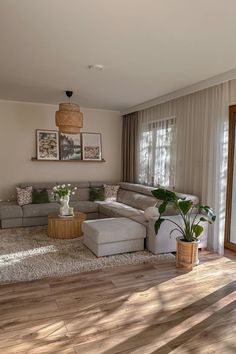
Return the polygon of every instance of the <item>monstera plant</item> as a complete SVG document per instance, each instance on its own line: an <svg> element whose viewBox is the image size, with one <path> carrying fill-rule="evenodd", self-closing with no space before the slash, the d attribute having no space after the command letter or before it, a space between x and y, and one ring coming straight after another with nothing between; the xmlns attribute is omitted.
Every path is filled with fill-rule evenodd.
<svg viewBox="0 0 236 354"><path fill-rule="evenodd" d="M208 206L199 204L194 204L192 200L181 198L175 193L166 189L160 188L152 191L153 196L157 198L161 203L158 209L160 214L154 225L154 227L157 235L162 223L167 221L173 224L173 228L170 235L174 232L178 232L179 236L177 239L177 255L176 262L177 266L181 266L191 268L199 263L198 256L198 242L200 237L204 230L203 222L212 223L216 220L216 216L212 208ZM162 217L170 203L180 216L183 222L178 223L175 218Z"/></svg>

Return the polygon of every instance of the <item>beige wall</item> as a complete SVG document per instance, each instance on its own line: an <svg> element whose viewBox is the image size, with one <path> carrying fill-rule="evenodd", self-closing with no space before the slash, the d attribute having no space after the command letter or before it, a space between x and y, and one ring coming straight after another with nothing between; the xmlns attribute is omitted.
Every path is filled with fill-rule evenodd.
<svg viewBox="0 0 236 354"><path fill-rule="evenodd" d="M59 106L51 105L37 104L13 102L9 101L0 101L0 200L6 200L14 197L15 185L21 182L54 181L80 181L95 180L118 181L121 177L121 118L119 112L80 108L84 115L84 127L82 132L97 132L102 133L103 158L107 161L104 163L97 163L89 162L85 163L75 162L32 162L31 157L36 155L35 132L36 129L56 129L55 123L55 112Z"/></svg>

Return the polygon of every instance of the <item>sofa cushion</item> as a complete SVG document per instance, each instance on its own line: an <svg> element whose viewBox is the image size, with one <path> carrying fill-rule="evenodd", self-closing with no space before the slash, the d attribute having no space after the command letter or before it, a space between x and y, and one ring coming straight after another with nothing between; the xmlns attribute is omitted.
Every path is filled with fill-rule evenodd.
<svg viewBox="0 0 236 354"><path fill-rule="evenodd" d="M99 202L99 212L104 215L111 217L118 217L122 216L123 217L127 217L143 215L145 213L141 210L139 210L128 205L117 202L110 201L108 202Z"/></svg>
<svg viewBox="0 0 236 354"><path fill-rule="evenodd" d="M70 201L89 201L89 199L90 189L88 188L82 188L78 187L78 189L74 192L75 194L70 196Z"/></svg>
<svg viewBox="0 0 236 354"><path fill-rule="evenodd" d="M71 183L71 187L84 188L88 188L90 187L90 183L88 182L77 182L65 181L59 182L61 181L57 181L55 182L39 182L27 183L23 183L19 184L20 189L21 188L25 188L27 186L33 186L33 188L37 189L41 189L45 188L47 189L51 189L55 186L59 184L60 185L67 183Z"/></svg>
<svg viewBox="0 0 236 354"><path fill-rule="evenodd" d="M146 195L151 196L153 196L151 192L153 189L157 189L156 188L139 184L135 184L126 182L120 182L119 184L121 189L129 190L132 191Z"/></svg>
<svg viewBox="0 0 236 354"><path fill-rule="evenodd" d="M59 207L61 206L57 203L44 203L42 204L37 204L25 205L22 207L23 213L23 217L31 217L42 216L46 216L50 213L60 212L59 211Z"/></svg>
<svg viewBox="0 0 236 354"><path fill-rule="evenodd" d="M69 203L70 207L73 207L75 211L78 211L86 213L91 213L98 212L98 204L95 203L90 201L73 201Z"/></svg>
<svg viewBox="0 0 236 354"><path fill-rule="evenodd" d="M15 202L0 202L0 218L1 220L6 219L18 218L22 218L23 213L22 212L22 208Z"/></svg>
<svg viewBox="0 0 236 354"><path fill-rule="evenodd" d="M153 197L137 193L137 192L130 191L122 189L120 189L118 193L118 202L120 202L131 206L138 209L143 210L147 209L148 207L152 207L156 205L157 203L157 199Z"/></svg>

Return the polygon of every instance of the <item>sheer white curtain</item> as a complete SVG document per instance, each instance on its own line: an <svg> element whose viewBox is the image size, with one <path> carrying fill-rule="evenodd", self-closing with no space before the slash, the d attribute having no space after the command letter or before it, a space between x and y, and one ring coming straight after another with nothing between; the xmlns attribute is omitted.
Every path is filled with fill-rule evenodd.
<svg viewBox="0 0 236 354"><path fill-rule="evenodd" d="M175 181L175 175L176 149L175 144L176 122L175 118L164 118L152 121L148 121L145 116L141 118L139 133L139 151L138 155L139 159L138 170L138 177L139 183L158 186L157 185L173 188Z"/></svg>
<svg viewBox="0 0 236 354"><path fill-rule="evenodd" d="M226 190L227 148L228 120L228 83L224 83L174 100L139 112L139 140L138 149L139 163L137 169L137 179L143 183L150 183L150 174L153 170L152 166L155 162L152 151L153 137L147 128L153 122L175 117L176 125L176 144L174 138L171 145L171 154L174 162L176 155L176 163L171 163L174 170L175 187L176 191L194 194L200 197L201 202L212 206L215 210L217 215L217 219L214 225L210 227L208 241L208 246L223 255L224 243L224 229ZM163 168L159 168L155 176L162 175ZM168 167L166 170L168 176Z"/></svg>

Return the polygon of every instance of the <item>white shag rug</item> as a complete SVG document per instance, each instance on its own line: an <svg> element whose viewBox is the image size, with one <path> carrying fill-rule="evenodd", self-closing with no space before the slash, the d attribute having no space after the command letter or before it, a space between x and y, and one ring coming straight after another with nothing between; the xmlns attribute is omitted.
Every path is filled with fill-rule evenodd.
<svg viewBox="0 0 236 354"><path fill-rule="evenodd" d="M135 265L145 263L156 263L166 261L174 261L175 257L171 254L154 255L147 250L98 258L84 245L81 238L63 240L48 238L46 232L46 227L26 227L24 228L17 228L0 230L0 283L28 281L50 277L58 277L110 267L125 265Z"/></svg>

